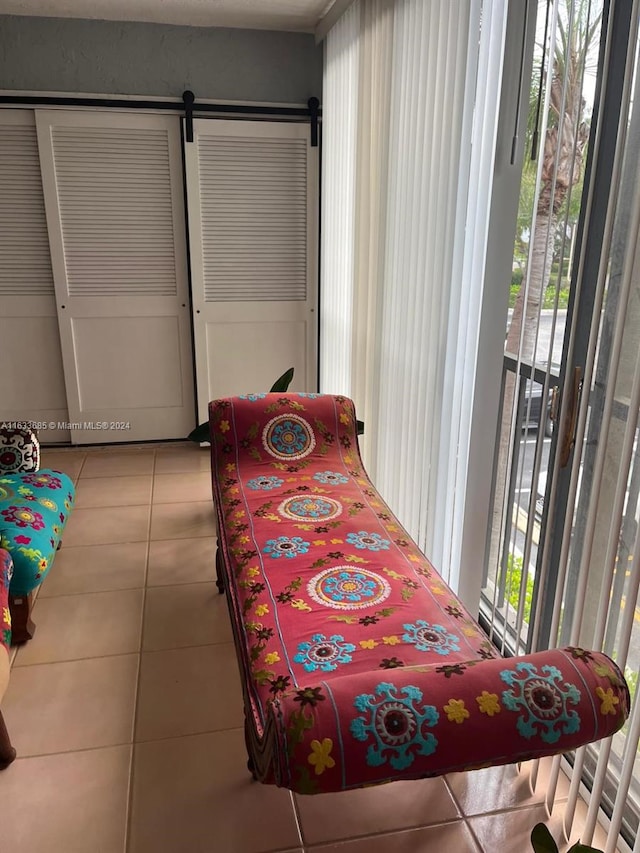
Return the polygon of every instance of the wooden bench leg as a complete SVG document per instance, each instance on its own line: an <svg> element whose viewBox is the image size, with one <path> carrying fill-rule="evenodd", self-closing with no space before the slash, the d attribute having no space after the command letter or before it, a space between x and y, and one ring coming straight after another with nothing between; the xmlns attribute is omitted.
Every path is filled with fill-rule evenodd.
<svg viewBox="0 0 640 853"><path fill-rule="evenodd" d="M3 770L16 759L16 752L10 741L7 729L1 711L0 714L0 770Z"/></svg>
<svg viewBox="0 0 640 853"><path fill-rule="evenodd" d="M220 595L224 592L224 584L223 575L222 558L221 553L219 548L217 548L216 553L216 584Z"/></svg>
<svg viewBox="0 0 640 853"><path fill-rule="evenodd" d="M27 595L19 596L9 596L9 606L12 624L12 645L19 645L26 642L33 637L36 627L31 617L33 593Z"/></svg>
<svg viewBox="0 0 640 853"><path fill-rule="evenodd" d="M250 742L248 730L248 725L247 720L245 715L244 731L245 739L245 744L248 756L247 764L247 768L252 776L252 780L255 781L257 780L257 776L255 770L255 764L251 755L251 752L249 744Z"/></svg>

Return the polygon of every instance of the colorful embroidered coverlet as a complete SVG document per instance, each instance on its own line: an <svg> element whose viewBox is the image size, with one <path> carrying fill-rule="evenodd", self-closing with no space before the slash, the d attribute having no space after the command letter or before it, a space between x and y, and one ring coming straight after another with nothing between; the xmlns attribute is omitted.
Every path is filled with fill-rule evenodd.
<svg viewBox="0 0 640 853"><path fill-rule="evenodd" d="M209 406L213 487L219 533L219 569L223 574L243 679L247 744L258 779L304 793L336 791L394 780L425 777L488 764L501 764L564 751L611 734L622 726L629 713L629 692L618 667L605 655L575 647L504 659L408 535L369 480L359 456L353 402L341 396L290 393L249 395L213 401Z"/></svg>

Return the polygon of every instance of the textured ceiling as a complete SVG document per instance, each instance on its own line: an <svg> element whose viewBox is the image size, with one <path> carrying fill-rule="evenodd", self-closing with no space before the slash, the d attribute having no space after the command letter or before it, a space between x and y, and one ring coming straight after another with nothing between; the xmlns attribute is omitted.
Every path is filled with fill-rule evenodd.
<svg viewBox="0 0 640 853"><path fill-rule="evenodd" d="M192 26L210 26L314 32L319 21L333 4L334 0L0 0L0 14L150 22Z"/></svg>

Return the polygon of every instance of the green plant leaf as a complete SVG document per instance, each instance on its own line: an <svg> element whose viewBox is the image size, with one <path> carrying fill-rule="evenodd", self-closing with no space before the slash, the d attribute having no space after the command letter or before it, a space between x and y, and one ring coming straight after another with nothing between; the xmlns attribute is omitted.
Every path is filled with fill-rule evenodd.
<svg viewBox="0 0 640 853"><path fill-rule="evenodd" d="M290 367L283 375L278 378L270 390L270 392L277 392L281 393L287 391L294 375L294 368Z"/></svg>
<svg viewBox="0 0 640 853"><path fill-rule="evenodd" d="M542 823L538 823L534 827L531 833L531 840L535 853L558 853L558 848L549 830L546 825Z"/></svg>
<svg viewBox="0 0 640 853"><path fill-rule="evenodd" d="M578 842L569 849L568 853L603 853L599 849L586 845L584 845Z"/></svg>
<svg viewBox="0 0 640 853"><path fill-rule="evenodd" d="M207 421L197 426L188 436L187 439L196 443L208 442L210 438L209 427L209 422Z"/></svg>

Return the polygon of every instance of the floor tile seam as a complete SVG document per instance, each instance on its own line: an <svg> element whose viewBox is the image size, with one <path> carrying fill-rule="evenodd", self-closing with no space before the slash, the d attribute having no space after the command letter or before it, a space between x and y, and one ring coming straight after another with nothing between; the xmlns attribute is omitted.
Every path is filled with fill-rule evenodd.
<svg viewBox="0 0 640 853"><path fill-rule="evenodd" d="M217 642L199 643L190 645L173 647L160 649L150 649L152 650L141 649L141 654L155 654L170 651L180 651L189 649L215 647L225 645L235 648L235 645L233 639L228 639ZM236 661L235 656L233 661Z"/></svg>
<svg viewBox="0 0 640 853"><path fill-rule="evenodd" d="M41 595L39 598L43 601L53 598L72 597L76 597L82 595L103 595L111 593L132 591L145 589L143 585L139 586L102 590L88 590L84 592L75 592L61 593L50 595Z"/></svg>
<svg viewBox="0 0 640 853"><path fill-rule="evenodd" d="M85 547L89 548L100 547L104 545L127 545L150 541L148 537L137 538L135 539L117 540L111 539L107 542L102 542L84 543L80 545L70 546L68 547ZM99 507L94 509L100 509Z"/></svg>
<svg viewBox="0 0 640 853"><path fill-rule="evenodd" d="M190 497L182 500L177 500L174 498L167 500L157 499L159 500L138 500L132 503L112 503L85 505L79 504L74 504L74 510L103 509L127 509L142 506L148 506L152 508L155 506L161 506L170 504L191 503L199 503L208 502L208 499L198 500L194 500ZM69 546L72 547L83 547L81 546Z"/></svg>
<svg viewBox="0 0 640 853"><path fill-rule="evenodd" d="M210 539L217 540L215 533L210 533L203 535L198 536L182 537L178 537L159 539L154 539L150 538L148 543L153 544L165 542L178 542L187 541L193 539Z"/></svg>
<svg viewBox="0 0 640 853"><path fill-rule="evenodd" d="M58 660L37 661L20 664L16 664L14 669L25 669L37 666L43 666L70 663L74 663L82 661L99 660L103 660L113 658L129 657L141 654L140 650L134 650L132 651L120 652L108 654L88 656L84 657L66 658Z"/></svg>
<svg viewBox="0 0 640 853"><path fill-rule="evenodd" d="M41 596L43 601L66 597L75 597L85 595L89 595L113 592L124 592L144 589L145 587L141 585L138 586L114 587L107 589L103 589L87 590L75 592L69 592L53 593Z"/></svg>
<svg viewBox="0 0 640 853"><path fill-rule="evenodd" d="M353 841L363 841L389 837L403 833L416 832L425 829L433 829L458 824L464 824L464 819L459 817L448 820L441 821L431 824L420 824L413 826L400 827L392 830L385 830L381 832L373 832L332 838L327 840L312 842L303 840L303 847L307 850L311 851L324 846L332 844L340 844Z"/></svg>
<svg viewBox="0 0 640 853"><path fill-rule="evenodd" d="M545 805L545 801L543 797L541 800L533 800L514 805L477 812L468 812L462 811L461 816L466 820L484 817L487 815L498 815L504 813L530 808L534 808ZM554 797L554 803L563 805L567 803L568 797Z"/></svg>
<svg viewBox="0 0 640 853"><path fill-rule="evenodd" d="M485 817L492 817L533 810L542 807L546 808L544 800L538 802L522 803L524 804L499 809L495 809L468 815L463 815L463 818L467 821L471 821L484 818Z"/></svg>
<svg viewBox="0 0 640 853"><path fill-rule="evenodd" d="M456 808L459 815L464 818L465 817L465 813L461 803L456 796L452 786L449 782L446 774L440 777L444 783L445 787L451 798Z"/></svg>
<svg viewBox="0 0 640 853"><path fill-rule="evenodd" d="M134 785L135 769L136 733L138 722L139 703L142 666L142 650L146 613L146 607L147 583L149 567L150 539L150 521L146 543L144 578L142 605L142 616L140 626L139 642L138 665L135 684L132 726L132 745L127 785L127 793L125 814L124 853L129 850L131 843ZM153 480L152 478L151 498L153 494ZM155 466L155 450L154 452L154 468Z"/></svg>
<svg viewBox="0 0 640 853"><path fill-rule="evenodd" d="M87 746L74 749L60 749L54 752L42 752L26 755L19 752L16 759L16 763L22 761L59 756L97 752L108 749L115 749L123 747L130 747L132 755L135 744L134 740L128 741L123 740L112 743L103 744L95 746Z"/></svg>
<svg viewBox="0 0 640 853"><path fill-rule="evenodd" d="M479 853L494 853L494 851L486 851L480 841L475 831L465 817L463 819L469 833Z"/></svg>
<svg viewBox="0 0 640 853"><path fill-rule="evenodd" d="M296 798L293 791L289 790L289 796L298 835L299 843L300 847L304 849L305 845L304 835L302 827L302 823Z"/></svg>
<svg viewBox="0 0 640 853"><path fill-rule="evenodd" d="M149 473L125 474L115 474L110 472L102 474L93 472L88 474L77 474L78 484L83 480L89 480L93 479L96 480L115 479L133 477L140 477L151 478L154 476Z"/></svg>
<svg viewBox="0 0 640 853"><path fill-rule="evenodd" d="M234 646L233 640L227 639L223 639L218 641L203 643L196 643L192 644L157 648L145 648L144 645L141 649L141 654L150 654L162 652L176 651L226 645Z"/></svg>
<svg viewBox="0 0 640 853"><path fill-rule="evenodd" d="M162 737L155 737L148 739L136 739L134 730L133 746L138 746L165 743L168 741L176 741L187 737L191 738L206 735L234 732L243 732L244 728L242 722L238 725L229 726L220 728L201 730L194 732L190 732L177 735L169 735ZM250 777L249 771L247 770L247 777Z"/></svg>
<svg viewBox="0 0 640 853"><path fill-rule="evenodd" d="M213 577L209 580L193 581L188 581L181 583L172 582L163 584L159 583L147 583L146 588L148 589L165 589L173 587L194 586L208 585L211 584L215 585L215 577Z"/></svg>

